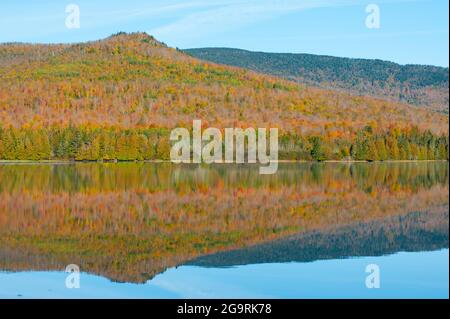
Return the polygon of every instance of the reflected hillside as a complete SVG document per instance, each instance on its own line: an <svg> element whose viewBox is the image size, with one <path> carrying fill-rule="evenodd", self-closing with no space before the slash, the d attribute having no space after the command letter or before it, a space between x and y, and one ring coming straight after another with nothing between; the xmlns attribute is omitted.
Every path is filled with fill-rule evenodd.
<svg viewBox="0 0 450 319"><path fill-rule="evenodd" d="M406 227L401 216L409 216L410 212L426 213L434 226L436 220L448 220L448 214L443 216L441 211L448 210L448 162L421 162L417 163L309 163L281 164L276 175L266 176L259 175L257 166L233 165L204 166L143 163L109 164L39 165L0 165L0 269L13 271L28 270L63 270L67 264L78 264L83 271L102 275L116 281L143 282L168 268L205 255L247 247L291 236L315 232L326 234L346 226L398 217L398 228ZM436 228L430 227L425 228L434 233ZM399 234L396 228L392 233Z"/></svg>
<svg viewBox="0 0 450 319"><path fill-rule="evenodd" d="M309 262L320 260L368 256L379 256L402 252L415 252L439 250L449 247L449 219L448 206L424 213L413 212L404 216L397 216L366 223L357 223L332 230L324 231L315 231L308 233L295 235L284 239L262 244L252 247L204 256L195 259L185 264L206 267L224 267L240 265L264 263Z"/></svg>

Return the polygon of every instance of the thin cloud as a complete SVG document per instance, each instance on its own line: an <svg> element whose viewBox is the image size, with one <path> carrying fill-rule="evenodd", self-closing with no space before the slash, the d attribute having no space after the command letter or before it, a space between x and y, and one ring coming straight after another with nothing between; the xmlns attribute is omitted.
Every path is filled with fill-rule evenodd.
<svg viewBox="0 0 450 319"><path fill-rule="evenodd" d="M221 5L220 1L216 1L216 6L212 8L202 10L188 15L176 21L160 27L150 30L149 33L162 38L193 37L201 37L212 33L216 33L234 29L261 21L274 18L286 14L310 8L325 7L349 4L356 1L335 1L324 0L288 1L259 0L257 1L223 1Z"/></svg>
<svg viewBox="0 0 450 319"><path fill-rule="evenodd" d="M325 36L321 35L303 36L277 37L277 40L283 39L284 40L328 40L351 39L378 38L393 38L397 37L420 36L426 36L443 34L447 34L450 32L447 30L419 30L415 31L398 32L376 33L371 33L345 34L333 35ZM273 40L276 38L265 38L265 40Z"/></svg>
<svg viewBox="0 0 450 319"><path fill-rule="evenodd" d="M371 1L363 0L248 0L224 1L219 0L207 2L212 6L202 8L175 21L152 29L147 32L159 38L170 40L176 40L182 38L201 38L209 35L237 29L244 26L279 17L288 14L308 9L347 6L367 5ZM422 0L378 0L377 3L381 4L390 3L417 2Z"/></svg>

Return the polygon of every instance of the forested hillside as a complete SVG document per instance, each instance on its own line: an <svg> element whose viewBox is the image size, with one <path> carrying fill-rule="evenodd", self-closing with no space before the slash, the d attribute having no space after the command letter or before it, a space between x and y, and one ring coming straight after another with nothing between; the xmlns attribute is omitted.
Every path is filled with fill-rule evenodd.
<svg viewBox="0 0 450 319"><path fill-rule="evenodd" d="M201 59L228 65L242 67L263 73L278 76L301 83L314 85L325 88L340 89L358 94L375 96L422 106L447 113L449 109L449 72L448 68L423 65L400 65L395 63L379 60L355 59L305 54L267 53L224 48L202 48L185 50L188 54Z"/></svg>
<svg viewBox="0 0 450 319"><path fill-rule="evenodd" d="M414 107L405 104L304 86L297 83L240 69L199 60L175 49L166 46L145 33L126 34L121 33L100 41L69 45L46 45L8 44L0 45L0 159L12 160L29 159L123 160L168 159L170 147L168 134L171 128L182 126L191 128L193 119L201 119L204 125L223 129L227 127L278 127L280 132L280 158L312 160L341 159L374 160L399 159L448 159L448 115Z"/></svg>

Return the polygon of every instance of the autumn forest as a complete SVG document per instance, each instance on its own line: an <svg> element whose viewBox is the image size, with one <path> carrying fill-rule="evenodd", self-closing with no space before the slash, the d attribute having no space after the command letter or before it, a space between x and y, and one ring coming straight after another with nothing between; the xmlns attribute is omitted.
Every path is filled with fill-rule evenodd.
<svg viewBox="0 0 450 319"><path fill-rule="evenodd" d="M177 127L190 127L193 119L201 119L204 125L221 128L232 127L278 127L280 134L280 159L293 160L363 160L372 161L395 160L449 160L448 114L402 103L312 87L243 69L198 60L176 49L170 48L144 33L125 34L120 33L103 40L78 44L62 45L0 44L0 160L120 160L168 160L171 145L169 139L170 129Z"/></svg>

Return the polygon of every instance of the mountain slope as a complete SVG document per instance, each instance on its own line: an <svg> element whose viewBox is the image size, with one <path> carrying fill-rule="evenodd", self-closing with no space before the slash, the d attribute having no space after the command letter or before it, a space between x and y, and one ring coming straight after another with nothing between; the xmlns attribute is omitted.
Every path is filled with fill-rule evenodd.
<svg viewBox="0 0 450 319"><path fill-rule="evenodd" d="M185 49L185 52L195 57L217 63L246 68L258 72L278 76L301 83L314 85L319 87L345 90L353 93L391 99L417 105L422 105L432 109L448 113L449 97L449 73L448 68L422 65L401 65L390 62L378 60L355 59L305 54L269 53L247 51L238 49L218 48Z"/></svg>
<svg viewBox="0 0 450 319"><path fill-rule="evenodd" d="M350 156L356 159L420 159L447 158L448 148L448 116L399 103L309 87L275 77L258 74L244 69L220 65L199 60L165 45L145 33L125 34L121 33L103 40L70 45L42 45L10 44L0 45L0 159L34 159L57 158L88 159L141 159L168 158L168 129L181 126L192 127L192 119L201 119L204 125L220 128L233 127L275 127L280 128L281 152L286 159L339 159ZM368 156L368 152L377 142L381 150Z"/></svg>

